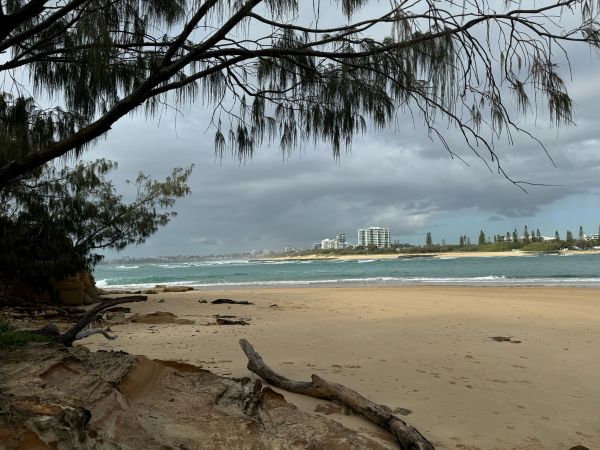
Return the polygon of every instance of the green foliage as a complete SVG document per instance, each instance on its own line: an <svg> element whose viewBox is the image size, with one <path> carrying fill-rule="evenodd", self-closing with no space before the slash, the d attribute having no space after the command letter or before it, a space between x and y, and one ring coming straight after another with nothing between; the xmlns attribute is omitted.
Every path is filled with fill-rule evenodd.
<svg viewBox="0 0 600 450"><path fill-rule="evenodd" d="M427 246L431 246L432 244L432 236L430 232L427 232L426 237L426 244Z"/></svg>
<svg viewBox="0 0 600 450"><path fill-rule="evenodd" d="M560 250L564 246L559 242L541 242L532 242L520 248L522 251L543 252L552 252Z"/></svg>
<svg viewBox="0 0 600 450"><path fill-rule="evenodd" d="M20 347L32 342L47 342L51 340L49 337L34 333L18 330L16 328L12 322L6 318L0 316L0 348Z"/></svg>
<svg viewBox="0 0 600 450"><path fill-rule="evenodd" d="M73 134L84 122L82 117L75 113L66 112L59 108L49 110L41 109L37 106L32 98L14 97L10 93L0 92L0 164L17 156L27 155L44 149L56 140L64 139Z"/></svg>
<svg viewBox="0 0 600 450"><path fill-rule="evenodd" d="M481 245L485 245L486 243L486 237L484 232L482 231L484 230L480 230L480 233L478 239L478 244Z"/></svg>
<svg viewBox="0 0 600 450"><path fill-rule="evenodd" d="M46 166L40 175L11 185L0 193L0 275L32 281L41 287L53 280L93 267L101 258L95 251L106 248L119 250L130 244L140 244L176 215L173 209L176 199L187 195L190 191L186 183L192 169L176 169L163 181L157 181L141 173L131 184L135 194L131 201L125 201L122 195L117 194L115 186L105 178L117 165L104 159L89 163L80 162L72 168L57 169L54 165Z"/></svg>
<svg viewBox="0 0 600 450"><path fill-rule="evenodd" d="M545 6L521 8L518 2L494 2L475 0L457 8L455 0L395 2L369 9L375 2L367 0L344 0L327 6L339 11L337 23L334 10L327 15L334 20L323 29L319 25L320 3L308 19L296 0L203 1L189 0L66 0L58 2L12 0L0 3L0 72L4 80L0 114L10 119L0 131L0 187L55 158L80 151L111 128L123 116L139 108L152 116L166 103L180 105L197 100L213 111L214 148L219 156L228 151L240 158L249 158L264 141L279 144L283 152L290 152L302 141L325 141L336 157L370 126L378 128L395 124L400 110L409 112L452 153L443 135L447 122L459 129L471 151L500 168L494 144L501 136L512 144L513 134L521 132L519 116L545 110L555 125L572 123L573 105L560 71L561 54L554 49L575 41L587 47L600 47L600 21L598 0L568 0ZM35 102L22 92L23 83L32 84Z"/></svg>
<svg viewBox="0 0 600 450"><path fill-rule="evenodd" d="M515 248L509 243L499 242L494 243L489 243L479 244L476 251L485 252L496 252L509 251Z"/></svg>
<svg viewBox="0 0 600 450"><path fill-rule="evenodd" d="M566 233L566 240L567 244L571 245L574 241L573 234L571 230L567 230Z"/></svg>

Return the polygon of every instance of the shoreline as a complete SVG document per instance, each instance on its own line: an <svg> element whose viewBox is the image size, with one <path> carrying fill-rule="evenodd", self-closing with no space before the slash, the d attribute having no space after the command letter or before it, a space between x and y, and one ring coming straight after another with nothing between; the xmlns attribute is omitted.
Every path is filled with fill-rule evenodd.
<svg viewBox="0 0 600 450"><path fill-rule="evenodd" d="M193 364L225 376L238 377L248 376L245 357L238 344L239 338L247 338L273 369L294 380L308 380L312 372L350 387L375 402L410 411L406 419L442 448L490 450L500 448L570 448L578 444L591 448L600 447L597 405L600 401L600 392L596 388L600 362L594 355L600 343L600 303L593 289L562 287L542 287L380 286L335 288L221 289L150 295L147 302L130 304L132 312L142 316L162 311L174 314L178 322L146 322L115 324L110 327L119 338L112 342L95 335L80 342L92 350L120 350L153 358ZM354 429L370 432L368 426L359 418L341 413L323 413L323 402L283 391L284 397L303 411L316 415L324 414ZM217 313L247 318L248 326L213 326ZM253 305L211 305L212 298L225 298L251 301Z"/></svg>
<svg viewBox="0 0 600 450"><path fill-rule="evenodd" d="M317 260L349 260L388 259L433 258L437 259L454 258L472 258L532 256L547 254L548 252L530 252L517 250L511 251L483 252L443 252L421 253L400 253L366 254L334 255L316 254L293 256L279 256L273 257L255 258L255 260L276 261ZM550 252L552 254L558 254L566 256L587 255L600 255L600 250L562 250L555 252Z"/></svg>
<svg viewBox="0 0 600 450"><path fill-rule="evenodd" d="M106 272L93 273L97 280L97 287L105 290L132 291L155 289L157 285L189 287L196 290L306 287L310 288L331 287L419 286L423 285L438 286L564 286L600 288L600 274L595 270L587 270L597 264L596 255L600 255L600 250L588 251L565 251L560 254L528 253L522 252L448 253L408 255L315 255L310 255L287 258L255 259L233 262L252 269L220 269L221 263L205 271L200 263L197 269L183 263L181 272L176 266L174 271L142 267L143 272L131 272L141 267L117 267ZM534 267L537 263L550 265L547 271L512 270L511 257L520 257L515 263ZM578 260L586 264L586 269L581 271L568 267L580 267L576 264L577 256L590 258ZM467 275L461 276L460 267L464 260L468 267L480 267L475 270L467 270ZM269 264L282 265L283 269L271 271ZM483 261L487 259L493 267L487 269ZM438 270L428 271L429 263ZM131 269L121 273L115 269ZM411 267L412 262L420 263ZM230 271L233 277L227 276Z"/></svg>
<svg viewBox="0 0 600 450"><path fill-rule="evenodd" d="M237 283L204 285L182 284L187 282L177 282L167 283L163 286L191 287L192 289L186 292L201 292L227 289L245 291L259 289L269 290L274 289L319 289L330 288L334 289L375 288L395 287L399 288L435 287L494 288L568 288L596 290L600 288L600 282L593 284L582 282L573 282L566 278L564 282L541 282L507 281L498 280L466 281L421 281L417 282L403 281L375 281L355 280L313 281L301 282L297 281L253 283ZM143 294L145 290L154 290L156 285L151 283L146 285L135 284L127 285L102 286L101 289L111 295L115 293ZM159 287L157 292L162 293Z"/></svg>

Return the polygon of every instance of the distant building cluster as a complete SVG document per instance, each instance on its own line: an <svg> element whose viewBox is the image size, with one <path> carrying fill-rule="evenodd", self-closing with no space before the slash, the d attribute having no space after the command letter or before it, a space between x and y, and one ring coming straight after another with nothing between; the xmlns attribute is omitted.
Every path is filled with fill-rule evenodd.
<svg viewBox="0 0 600 450"><path fill-rule="evenodd" d="M366 247L370 245L373 245L379 248L385 248L390 247L391 243L390 238L390 233L389 228L379 227L371 227L365 228L358 229L358 238L357 245Z"/></svg>
<svg viewBox="0 0 600 450"><path fill-rule="evenodd" d="M318 250L327 250L331 249L338 250L347 248L351 245L347 241L346 234L344 233L337 234L335 239L331 239L327 238L323 239L320 243L316 243L313 245L313 249Z"/></svg>
<svg viewBox="0 0 600 450"><path fill-rule="evenodd" d="M390 232L389 228L381 227L358 228L358 235L357 246L361 246L366 247L371 245L380 248L387 248L391 246ZM347 241L347 237L345 233L341 233L336 235L335 239L326 238L312 245L314 250L338 250L352 247L351 243Z"/></svg>
<svg viewBox="0 0 600 450"><path fill-rule="evenodd" d="M270 256L276 253L272 250L268 249L258 250L254 249L249 252L250 256L255 257Z"/></svg>

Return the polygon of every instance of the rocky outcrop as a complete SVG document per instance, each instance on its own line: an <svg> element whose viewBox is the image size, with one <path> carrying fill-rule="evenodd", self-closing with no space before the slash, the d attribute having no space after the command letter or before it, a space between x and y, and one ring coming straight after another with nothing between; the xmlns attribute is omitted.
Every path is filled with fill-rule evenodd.
<svg viewBox="0 0 600 450"><path fill-rule="evenodd" d="M176 293L187 292L193 290L193 288L188 286L180 286L176 285L174 286L156 285L154 290L158 292L172 293Z"/></svg>
<svg viewBox="0 0 600 450"><path fill-rule="evenodd" d="M233 379L222 377L188 364L135 357L119 352L90 352L84 348L37 347L0 351L0 411L7 414L0 414L0 441L7 450L20 448L143 449L154 450L170 448L207 449L235 448L244 450L281 448L292 449L318 448L339 449L373 449L398 448L389 436L383 433L374 437L361 435L324 416L304 413L288 402L281 394L262 386L258 379Z"/></svg>
<svg viewBox="0 0 600 450"><path fill-rule="evenodd" d="M36 287L15 279L5 280L0 280L0 298L5 298L17 301L22 300L29 302L42 303L58 303L64 305L74 306L87 305L98 301L98 294L95 285L95 281L92 274L86 270L74 276L66 277L62 280L55 282L49 289L40 289Z"/></svg>
<svg viewBox="0 0 600 450"><path fill-rule="evenodd" d="M24 300L30 302L48 303L51 302L51 298L50 293L46 290L40 290L35 287L16 279L4 279L0 278L0 299L9 299Z"/></svg>

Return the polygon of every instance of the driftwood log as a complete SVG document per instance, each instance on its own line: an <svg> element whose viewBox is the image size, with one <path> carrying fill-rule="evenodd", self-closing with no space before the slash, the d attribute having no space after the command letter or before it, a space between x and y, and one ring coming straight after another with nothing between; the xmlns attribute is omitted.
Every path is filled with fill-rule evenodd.
<svg viewBox="0 0 600 450"><path fill-rule="evenodd" d="M242 339L238 342L248 359L247 368L275 387L295 393L322 399L332 400L344 404L356 413L363 416L390 432L396 439L402 450L434 450L433 444L429 441L414 427L392 413L390 408L373 403L356 392L340 384L325 380L313 373L311 382L301 382L288 379L272 370L247 340Z"/></svg>
<svg viewBox="0 0 600 450"><path fill-rule="evenodd" d="M53 337L62 344L69 347L77 340L95 334L102 334L108 339L115 339L115 337L109 335L106 330L98 329L92 329L84 331L84 328L96 319L97 315L108 308L112 307L119 304L146 301L148 296L142 295L134 295L115 298L106 300L98 304L88 311L66 332L61 334L55 324L48 325L38 330L33 330L33 332Z"/></svg>

